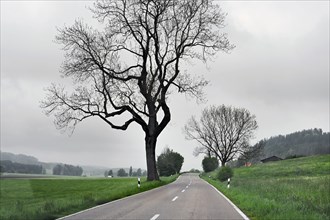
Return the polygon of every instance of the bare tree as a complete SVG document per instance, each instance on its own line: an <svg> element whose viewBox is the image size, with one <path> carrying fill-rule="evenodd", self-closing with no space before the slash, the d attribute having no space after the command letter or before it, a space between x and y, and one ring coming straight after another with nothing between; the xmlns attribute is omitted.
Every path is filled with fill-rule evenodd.
<svg viewBox="0 0 330 220"><path fill-rule="evenodd" d="M241 108L227 107L222 105L218 107L213 106L203 110L202 115L199 121L194 117L191 118L185 127L186 138L192 140L196 140L200 146L196 148L194 154L197 155L200 153L211 154L215 155L221 162L222 166L233 159L251 150L251 146L249 144L249 139L253 137L254 132L258 127L255 116L251 114L248 110Z"/></svg>
<svg viewBox="0 0 330 220"><path fill-rule="evenodd" d="M225 14L221 12L220 8L210 0L114 0L110 1L97 1L91 10L104 29L100 31L93 28L80 21L76 21L73 26L60 29L56 39L58 43L63 45L66 52L65 60L62 67L63 77L72 77L76 87L70 96L63 87L53 84L48 90L48 95L42 103L41 107L45 109L47 114L55 114L55 125L60 129L73 128L82 120L96 116L115 129L126 130L132 122L139 124L145 133L145 144L148 174L148 180L158 180L155 158L155 151L157 138L170 121L171 113L167 101L169 94L174 91L191 95L197 98L202 98L202 89L208 82L202 78L194 78L190 74L180 70L180 65L185 61L191 59L197 59L205 62L218 51L227 52L233 48L224 33L218 31L224 27ZM123 124L115 124L114 119L119 116L128 118Z"/></svg>

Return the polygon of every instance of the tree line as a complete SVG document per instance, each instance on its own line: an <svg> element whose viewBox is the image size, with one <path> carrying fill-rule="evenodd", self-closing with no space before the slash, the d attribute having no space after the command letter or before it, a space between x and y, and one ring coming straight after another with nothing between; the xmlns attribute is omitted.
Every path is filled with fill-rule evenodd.
<svg viewBox="0 0 330 220"><path fill-rule="evenodd" d="M43 174L44 172L43 166L39 165L25 164L14 162L7 160L2 160L0 164L0 172L2 173L6 172L7 173L16 173L35 174Z"/></svg>
<svg viewBox="0 0 330 220"><path fill-rule="evenodd" d="M81 176L83 172L83 170L80 166L76 166L65 164L58 164L54 167L53 168L53 175L58 175L75 176Z"/></svg>
<svg viewBox="0 0 330 220"><path fill-rule="evenodd" d="M139 168L134 171L132 167L131 165L128 172L123 168L118 169L117 172L114 172L112 169L108 170L105 171L104 174L105 177L112 177L116 175L116 176L121 177L138 177L145 176L147 175L147 171L143 171L141 170L143 169Z"/></svg>
<svg viewBox="0 0 330 220"><path fill-rule="evenodd" d="M311 155L324 154L330 154L330 132L323 132L322 129L315 128L313 129L304 130L285 135L280 135L263 140L265 143L265 145L263 153L265 157L271 156L275 155L284 158L289 156L298 155L307 156Z"/></svg>
<svg viewBox="0 0 330 220"><path fill-rule="evenodd" d="M157 158L157 166L158 174L161 176L168 176L180 173L181 168L184 161L184 158L179 153L175 152L167 147L163 150L163 151ZM139 168L135 171L134 172L132 167L131 165L127 173L125 169L121 168L117 171L116 176L121 177L134 177L147 176L147 171L143 171L143 173L141 168ZM113 177L114 173L112 169L108 171L105 171L104 176L107 177Z"/></svg>
<svg viewBox="0 0 330 220"><path fill-rule="evenodd" d="M230 165L237 166L243 166L246 162L259 163L261 159L267 158L272 156L276 156L285 159L306 156L325 154L330 154L330 132L323 132L322 129L314 128L315 129L310 129L299 131L285 135L279 135L271 137L270 138L261 140L254 145L254 148L258 148L259 150L258 154L243 155L238 158L239 159Z"/></svg>

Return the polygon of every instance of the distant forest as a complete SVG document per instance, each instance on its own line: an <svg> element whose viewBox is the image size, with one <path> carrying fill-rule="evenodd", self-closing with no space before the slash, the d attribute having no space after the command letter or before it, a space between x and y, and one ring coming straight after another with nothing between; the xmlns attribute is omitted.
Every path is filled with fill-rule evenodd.
<svg viewBox="0 0 330 220"><path fill-rule="evenodd" d="M56 175L85 176L104 176L106 172L108 177L109 168L105 167L95 166L74 166L69 164L55 163L57 162L48 163L39 161L36 157L31 156L22 154L16 154L5 152L0 151L0 173L15 173L38 174ZM140 169L136 169L132 168L132 176L138 176L139 172L142 172L140 176L145 176L147 171ZM119 168L112 168L113 174L110 176L116 176ZM129 168L123 168L128 172L129 172Z"/></svg>
<svg viewBox="0 0 330 220"><path fill-rule="evenodd" d="M323 154L330 154L330 132L324 132L320 129L315 128L313 129L304 130L285 135L280 135L271 137L267 139L264 139L255 144L254 147L261 146L258 151L253 153L250 155L243 155L238 160L230 162L230 166L243 166L246 162L259 163L263 159L270 157L275 156L286 159L304 156L318 155Z"/></svg>
<svg viewBox="0 0 330 220"><path fill-rule="evenodd" d="M263 152L265 157L269 157L274 155L279 157L284 158L292 156L304 156L324 154L330 154L330 132L324 132L320 129L315 128L315 129L304 130L286 135L281 135L269 138L264 140L265 141L264 152Z"/></svg>
<svg viewBox="0 0 330 220"><path fill-rule="evenodd" d="M25 164L14 162L7 160L3 160L2 162L1 160L0 171L1 173L5 173L3 172L10 173L16 173L33 174L42 174L45 172L42 166L40 165Z"/></svg>
<svg viewBox="0 0 330 220"><path fill-rule="evenodd" d="M14 173L37 174L45 174L64 175L77 176L81 176L83 172L83 168L76 166L65 164L51 163L47 163L41 162L35 157L22 154L15 154L7 152L0 152L0 173ZM47 172L48 169L51 172Z"/></svg>
<svg viewBox="0 0 330 220"><path fill-rule="evenodd" d="M83 172L83 170L80 166L76 166L65 164L57 164L53 169L53 175L58 175L75 176L81 176Z"/></svg>

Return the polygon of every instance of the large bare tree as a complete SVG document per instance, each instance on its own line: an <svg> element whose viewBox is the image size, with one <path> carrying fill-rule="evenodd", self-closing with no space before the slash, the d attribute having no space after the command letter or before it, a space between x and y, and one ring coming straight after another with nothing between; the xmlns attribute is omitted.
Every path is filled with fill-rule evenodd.
<svg viewBox="0 0 330 220"><path fill-rule="evenodd" d="M48 94L41 106L46 110L46 114L55 114L55 125L60 129L74 128L78 122L91 117L98 117L115 129L126 130L132 122L139 124L145 133L145 145L147 162L148 180L158 180L155 159L155 151L157 139L171 119L171 113L168 104L168 96L171 92L176 91L189 94L198 98L202 97L202 88L208 83L202 78L192 77L190 73L180 70L181 66L186 60L197 59L205 62L219 51L227 52L233 48L225 34L220 32L224 25L225 14L221 12L218 5L209 0L113 0L109 1L97 1L91 10L103 29L100 31L78 20L71 26L60 29L56 39L58 43L63 45L66 52L65 60L62 67L63 77L72 77L75 87L74 91L70 95L62 87L54 84L48 88ZM121 125L114 122L115 118L124 116L128 119Z"/></svg>
<svg viewBox="0 0 330 220"><path fill-rule="evenodd" d="M256 117L247 110L243 108L235 108L235 107L220 105L222 106L212 106L203 110L202 114L199 120L198 120L193 116L188 122L185 127L186 138L192 140L199 142L199 147L195 148L195 155L202 153L210 155L211 154L216 156L221 161L221 165L225 166L226 163L239 156L251 151L253 147L249 143L249 139L253 137L254 133L258 126L256 121Z"/></svg>

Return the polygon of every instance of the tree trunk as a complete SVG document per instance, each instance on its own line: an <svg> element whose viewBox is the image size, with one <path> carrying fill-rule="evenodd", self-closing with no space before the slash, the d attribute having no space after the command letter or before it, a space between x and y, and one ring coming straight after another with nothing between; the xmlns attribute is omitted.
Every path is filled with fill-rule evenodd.
<svg viewBox="0 0 330 220"><path fill-rule="evenodd" d="M146 135L145 139L146 147L147 172L147 179L148 181L159 180L159 176L157 170L156 161L156 157L155 153L157 138L166 126L170 120L170 112L168 106L164 103L163 102L162 107L164 114L164 115L163 119L160 124L158 124L157 119L157 114L156 109L154 103L152 103L148 105L149 113L150 117L149 118L148 126L148 130L145 130Z"/></svg>
<svg viewBox="0 0 330 220"><path fill-rule="evenodd" d="M157 137L151 136L146 135L145 141L146 145L146 151L147 169L147 179L148 181L159 180L159 176L157 171L156 162L156 158L155 151L156 147Z"/></svg>
<svg viewBox="0 0 330 220"><path fill-rule="evenodd" d="M221 161L221 167L224 167L226 163L226 161Z"/></svg>

